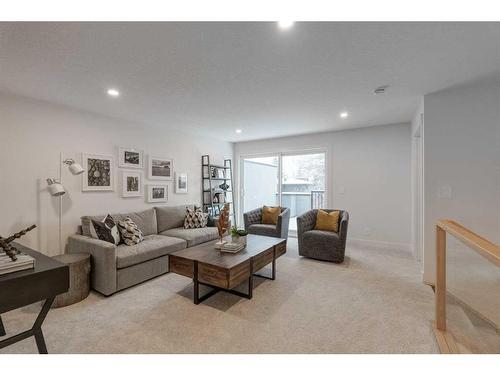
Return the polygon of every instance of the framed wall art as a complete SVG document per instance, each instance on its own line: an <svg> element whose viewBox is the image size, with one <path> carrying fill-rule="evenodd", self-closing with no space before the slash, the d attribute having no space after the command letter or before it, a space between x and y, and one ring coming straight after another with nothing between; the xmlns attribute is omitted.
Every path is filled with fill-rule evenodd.
<svg viewBox="0 0 500 375"><path fill-rule="evenodd" d="M82 191L114 191L114 172L113 157L108 155L82 153L82 163L85 171L82 175Z"/></svg>
<svg viewBox="0 0 500 375"><path fill-rule="evenodd" d="M180 194L184 194L188 193L188 176L186 172L182 172L182 173L175 172L175 193Z"/></svg>
<svg viewBox="0 0 500 375"><path fill-rule="evenodd" d="M144 152L135 148L119 147L119 151L118 153L119 157L119 161L118 165L122 168L133 168L142 169L144 166Z"/></svg>
<svg viewBox="0 0 500 375"><path fill-rule="evenodd" d="M168 185L148 185L147 201L148 203L167 202L168 198Z"/></svg>
<svg viewBox="0 0 500 375"><path fill-rule="evenodd" d="M173 160L165 158L160 157L150 156L149 159L148 174L148 178L152 180L173 180Z"/></svg>
<svg viewBox="0 0 500 375"><path fill-rule="evenodd" d="M138 197L142 196L142 172L134 171L122 171L122 197L128 198L129 197Z"/></svg>

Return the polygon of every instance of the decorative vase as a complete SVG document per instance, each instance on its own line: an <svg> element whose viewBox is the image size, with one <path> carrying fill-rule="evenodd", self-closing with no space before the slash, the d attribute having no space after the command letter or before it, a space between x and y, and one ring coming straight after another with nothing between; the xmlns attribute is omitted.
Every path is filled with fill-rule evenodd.
<svg viewBox="0 0 500 375"><path fill-rule="evenodd" d="M232 238L232 242L235 243L242 243L246 245L247 241L247 236L233 235Z"/></svg>

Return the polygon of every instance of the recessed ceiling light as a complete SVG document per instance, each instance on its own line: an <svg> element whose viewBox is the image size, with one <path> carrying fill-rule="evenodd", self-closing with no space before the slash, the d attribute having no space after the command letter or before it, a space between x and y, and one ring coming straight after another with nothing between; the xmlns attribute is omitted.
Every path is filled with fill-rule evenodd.
<svg viewBox="0 0 500 375"><path fill-rule="evenodd" d="M283 30L289 29L290 28L294 25L294 21L279 21L278 23L278 27Z"/></svg>
<svg viewBox="0 0 500 375"><path fill-rule="evenodd" d="M347 118L349 116L348 112L341 112L340 115L341 118Z"/></svg>
<svg viewBox="0 0 500 375"><path fill-rule="evenodd" d="M108 89L107 92L108 95L113 97L117 97L121 94L120 93L118 90L114 89L110 88L112 89Z"/></svg>
<svg viewBox="0 0 500 375"><path fill-rule="evenodd" d="M234 131L238 134L241 134L242 133L242 129L237 129Z"/></svg>

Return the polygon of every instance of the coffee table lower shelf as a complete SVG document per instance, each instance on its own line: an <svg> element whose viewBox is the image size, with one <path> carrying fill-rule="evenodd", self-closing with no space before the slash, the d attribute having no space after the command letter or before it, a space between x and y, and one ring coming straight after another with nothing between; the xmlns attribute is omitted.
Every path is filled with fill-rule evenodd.
<svg viewBox="0 0 500 375"><path fill-rule="evenodd" d="M247 287L248 293L241 292L236 290L219 287L206 283L198 281L198 275L197 270L198 266L198 262L195 261L194 267L195 271L195 275L193 281L193 300L194 304L198 304L202 302L216 294L221 291L223 291L243 298L252 299L253 295L253 277L257 277L264 278L270 280L275 280L276 271L275 270L276 261L273 259L271 272L273 276L266 276L261 274L253 273L253 263L251 260L250 269L251 276L248 278ZM201 285L212 288L211 291L202 296L199 295L199 286Z"/></svg>

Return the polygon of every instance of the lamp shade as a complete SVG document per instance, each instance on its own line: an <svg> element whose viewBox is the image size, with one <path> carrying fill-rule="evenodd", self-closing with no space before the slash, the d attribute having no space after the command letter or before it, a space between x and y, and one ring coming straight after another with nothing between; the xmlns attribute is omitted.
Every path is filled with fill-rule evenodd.
<svg viewBox="0 0 500 375"><path fill-rule="evenodd" d="M52 178L48 178L50 179L47 179L48 189L49 193L53 196L60 196L65 194L65 190L62 184L60 183L56 180Z"/></svg>
<svg viewBox="0 0 500 375"><path fill-rule="evenodd" d="M67 159L63 161L63 163L68 165L69 167L70 172L74 175L78 175L84 172L84 171L83 167L72 159Z"/></svg>
<svg viewBox="0 0 500 375"><path fill-rule="evenodd" d="M69 165L69 169L73 175L78 175L84 172L84 171L83 167L79 164L75 162Z"/></svg>

